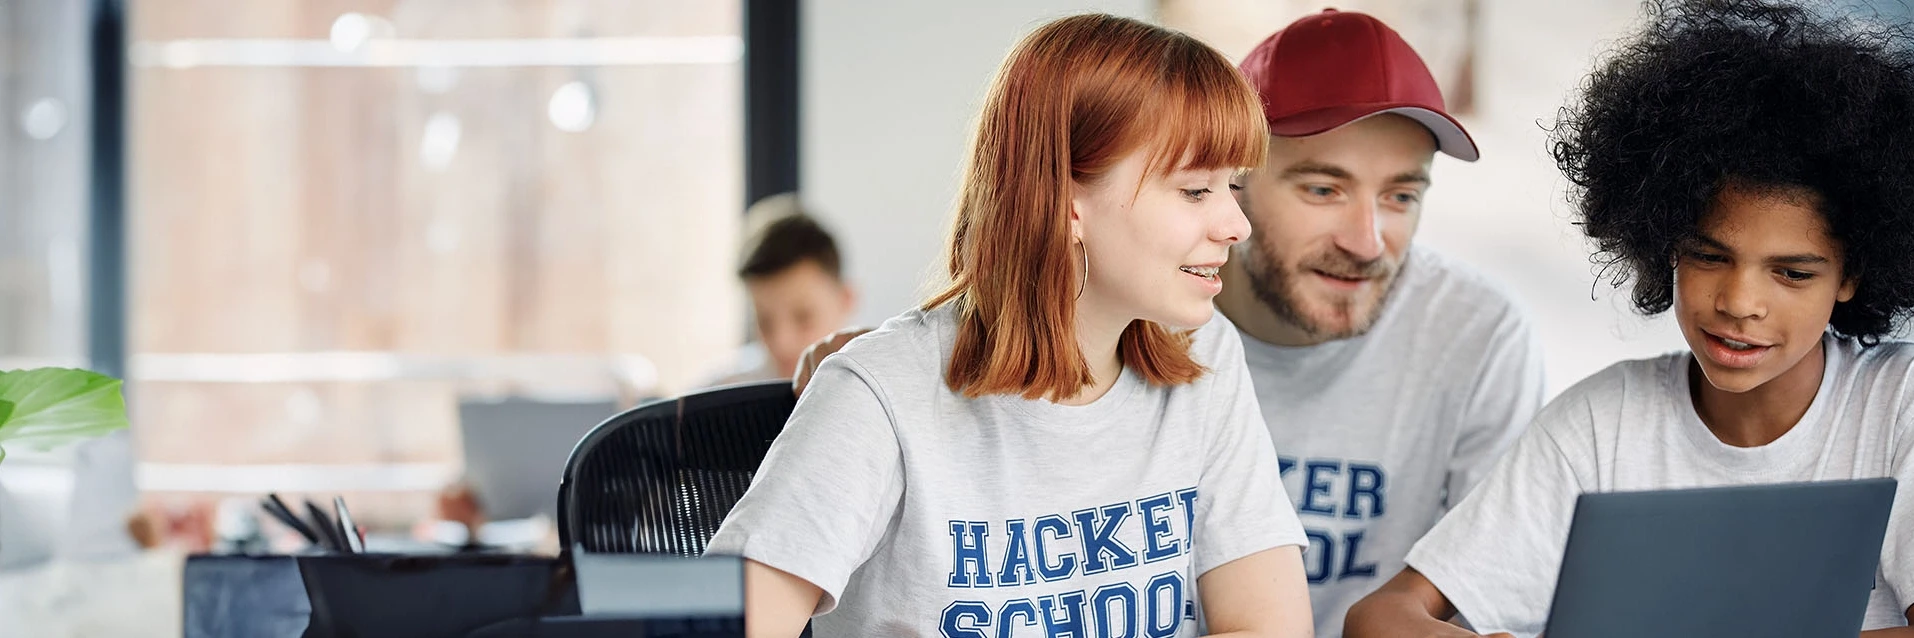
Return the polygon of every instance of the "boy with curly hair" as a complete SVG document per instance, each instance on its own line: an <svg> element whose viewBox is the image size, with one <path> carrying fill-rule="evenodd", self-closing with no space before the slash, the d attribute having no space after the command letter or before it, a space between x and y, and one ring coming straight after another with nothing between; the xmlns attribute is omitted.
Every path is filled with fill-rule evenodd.
<svg viewBox="0 0 1914 638"><path fill-rule="evenodd" d="M1691 351L1621 363L1580 382L1550 404L1482 484L1411 549L1403 572L1350 610L1348 636L1475 636L1445 621L1459 614L1477 629L1533 636L1544 627L1575 502L1580 493L1885 477L1914 481L1914 423L1903 417L1914 404L1914 345L1884 341L1914 305L1914 53L1902 27L1870 27L1785 4L1747 0L1652 2L1649 25L1595 72L1553 129L1552 152L1571 183L1578 223L1598 249L1603 270L1617 286L1630 284L1636 309L1650 315L1672 310ZM1899 490L1864 625L1868 637L1905 636L1914 598L1914 489Z"/></svg>

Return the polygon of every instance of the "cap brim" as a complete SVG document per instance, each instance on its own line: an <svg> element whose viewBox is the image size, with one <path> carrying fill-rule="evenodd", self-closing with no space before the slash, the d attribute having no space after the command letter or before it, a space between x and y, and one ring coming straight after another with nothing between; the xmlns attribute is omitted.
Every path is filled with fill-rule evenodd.
<svg viewBox="0 0 1914 638"><path fill-rule="evenodd" d="M1479 151L1471 137L1461 125L1448 115L1420 106L1400 104L1366 104L1339 106L1300 113L1268 122L1271 134L1286 137L1304 137L1323 133L1378 114L1391 113L1407 117L1421 124L1433 134L1437 143L1437 150L1463 161L1473 162L1479 159Z"/></svg>

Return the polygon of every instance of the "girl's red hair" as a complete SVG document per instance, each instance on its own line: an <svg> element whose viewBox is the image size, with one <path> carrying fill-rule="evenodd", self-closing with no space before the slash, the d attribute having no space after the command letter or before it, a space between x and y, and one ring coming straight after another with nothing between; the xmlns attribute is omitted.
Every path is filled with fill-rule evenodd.
<svg viewBox="0 0 1914 638"><path fill-rule="evenodd" d="M984 101L960 191L949 253L950 285L924 305L928 309L955 303L960 320L945 383L968 397L1002 393L1061 399L1076 395L1094 379L1075 338L1074 311L1080 273L1071 252L1070 220L1072 183L1096 185L1119 160L1149 145L1148 176L1186 169L1247 168L1263 163L1268 138L1258 94L1222 55L1186 34L1127 18L1094 14L1068 17L1046 24L1022 40L1005 59ZM1119 347L1120 360L1154 385L1191 383L1205 370L1189 356L1189 335L1140 319L1124 330Z"/></svg>

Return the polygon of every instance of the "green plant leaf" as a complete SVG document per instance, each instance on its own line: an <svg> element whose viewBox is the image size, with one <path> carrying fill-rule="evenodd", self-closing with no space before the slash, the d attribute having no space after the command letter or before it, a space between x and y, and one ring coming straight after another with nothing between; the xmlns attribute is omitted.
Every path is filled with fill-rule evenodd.
<svg viewBox="0 0 1914 638"><path fill-rule="evenodd" d="M40 449L48 449L81 439L94 437L128 427L121 380L85 370L57 368L42 369L0 372L0 442L13 442Z"/></svg>

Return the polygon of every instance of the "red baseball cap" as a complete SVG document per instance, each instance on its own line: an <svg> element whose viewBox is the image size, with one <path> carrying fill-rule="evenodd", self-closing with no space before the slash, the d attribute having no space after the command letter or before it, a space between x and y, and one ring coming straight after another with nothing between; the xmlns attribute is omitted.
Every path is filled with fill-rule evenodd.
<svg viewBox="0 0 1914 638"><path fill-rule="evenodd" d="M1440 151L1463 161L1475 161L1480 156L1477 147L1460 123L1446 113L1442 94L1424 62L1397 32L1368 14L1329 10L1297 20L1260 43L1239 66L1261 97L1270 133L1288 138L1315 135L1379 113L1396 113L1417 121L1433 133Z"/></svg>

